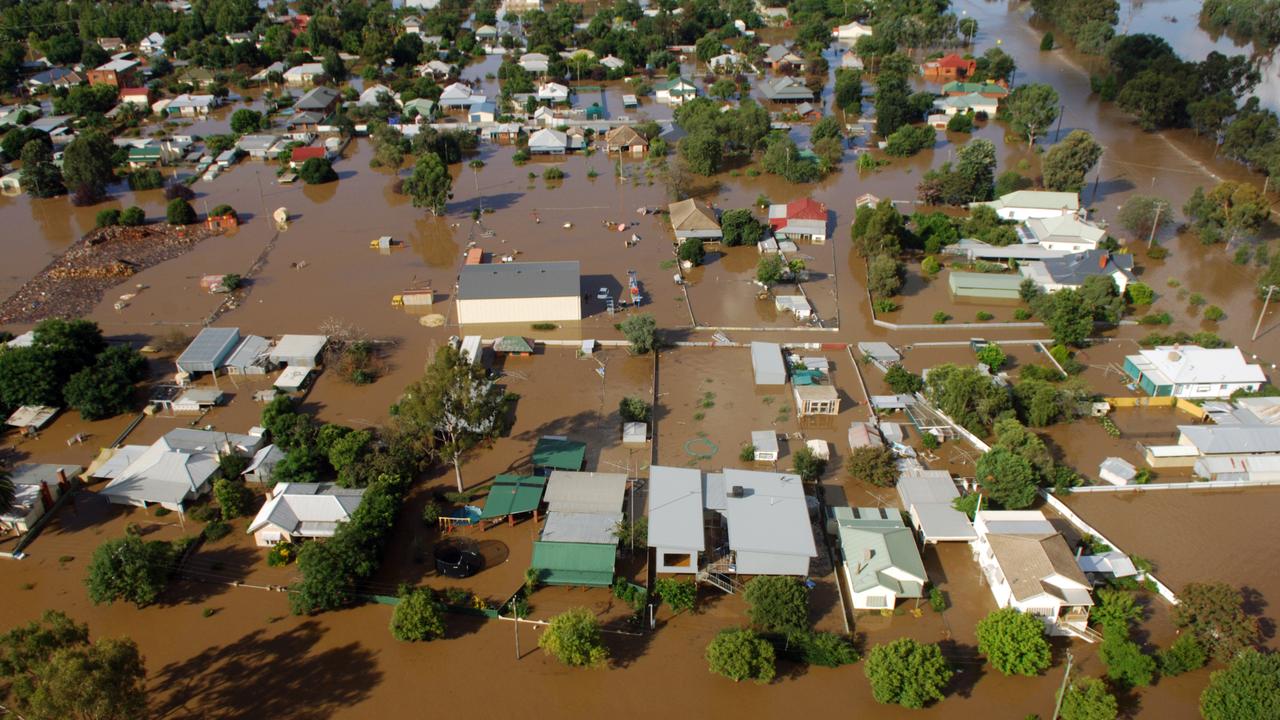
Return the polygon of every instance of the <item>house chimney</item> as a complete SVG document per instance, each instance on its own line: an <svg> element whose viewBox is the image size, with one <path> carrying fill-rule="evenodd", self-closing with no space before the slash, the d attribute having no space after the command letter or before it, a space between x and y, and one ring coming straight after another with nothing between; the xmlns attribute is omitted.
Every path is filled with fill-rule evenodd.
<svg viewBox="0 0 1280 720"><path fill-rule="evenodd" d="M1109 253L1104 252L1100 255L1099 262L1099 268L1105 270L1109 259Z"/></svg>
<svg viewBox="0 0 1280 720"><path fill-rule="evenodd" d="M68 479L65 472L63 468L59 467L56 472L59 487L62 489L66 489L68 485Z"/></svg>

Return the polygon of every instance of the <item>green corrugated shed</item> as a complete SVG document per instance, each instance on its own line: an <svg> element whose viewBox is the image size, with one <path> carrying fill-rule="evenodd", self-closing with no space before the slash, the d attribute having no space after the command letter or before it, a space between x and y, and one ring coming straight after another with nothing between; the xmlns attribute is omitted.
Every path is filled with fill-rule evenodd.
<svg viewBox="0 0 1280 720"><path fill-rule="evenodd" d="M563 542L550 542L534 541L531 567L538 571L542 582L551 585L564 585L606 587L612 585L617 545Z"/></svg>
<svg viewBox="0 0 1280 720"><path fill-rule="evenodd" d="M547 483L546 477L509 475L496 476L487 496L485 505L479 519L484 520L501 518L509 515L534 511L540 503Z"/></svg>
<svg viewBox="0 0 1280 720"><path fill-rule="evenodd" d="M973 297L999 299L1019 299L1019 289L1024 279L1021 275L965 272L953 272L949 272L948 281L951 294L957 297Z"/></svg>
<svg viewBox="0 0 1280 720"><path fill-rule="evenodd" d="M531 342L520 336L504 336L496 339L493 346L494 352L509 353L531 353L534 351Z"/></svg>
<svg viewBox="0 0 1280 720"><path fill-rule="evenodd" d="M548 468L557 470L580 471L585 461L586 443L559 438L543 437L538 440L532 455L533 464L535 468Z"/></svg>
<svg viewBox="0 0 1280 720"><path fill-rule="evenodd" d="M160 147L150 146L144 147L134 147L129 149L128 156L128 162L159 162L162 156Z"/></svg>

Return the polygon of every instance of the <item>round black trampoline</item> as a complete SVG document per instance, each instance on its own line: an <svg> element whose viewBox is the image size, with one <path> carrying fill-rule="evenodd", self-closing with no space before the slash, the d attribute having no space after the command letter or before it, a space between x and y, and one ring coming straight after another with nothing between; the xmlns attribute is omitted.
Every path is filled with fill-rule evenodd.
<svg viewBox="0 0 1280 720"><path fill-rule="evenodd" d="M482 554L467 544L446 541L438 545L434 551L435 563L437 572L444 576L452 578L468 578L485 568L485 561Z"/></svg>

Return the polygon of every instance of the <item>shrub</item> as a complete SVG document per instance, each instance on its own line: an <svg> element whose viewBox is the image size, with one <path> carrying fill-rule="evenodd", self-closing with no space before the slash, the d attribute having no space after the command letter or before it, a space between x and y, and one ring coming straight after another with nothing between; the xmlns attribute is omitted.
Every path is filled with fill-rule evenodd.
<svg viewBox="0 0 1280 720"><path fill-rule="evenodd" d="M950 315L943 311L937 311L933 316L933 322L939 324L945 324L951 319Z"/></svg>
<svg viewBox="0 0 1280 720"><path fill-rule="evenodd" d="M429 588L412 588L401 587L398 594L400 602L395 608L390 624L391 633L397 640L409 642L428 641L442 637L445 631L444 608Z"/></svg>
<svg viewBox="0 0 1280 720"><path fill-rule="evenodd" d="M312 157L305 161L298 171L298 176L307 184L323 184L339 179L330 162L327 158L316 158Z"/></svg>
<svg viewBox="0 0 1280 720"><path fill-rule="evenodd" d="M565 176L565 174L561 168L557 167L547 167L543 173L543 179L548 181L555 180L562 180Z"/></svg>
<svg viewBox="0 0 1280 720"><path fill-rule="evenodd" d="M1208 658L1204 650L1193 634L1185 633L1178 636L1167 650L1160 651L1157 657L1160 671L1163 675L1172 677L1187 672L1198 669L1206 664Z"/></svg>
<svg viewBox="0 0 1280 720"><path fill-rule="evenodd" d="M439 519L443 514L443 509L439 503L431 499L425 504L422 515L423 524L429 528L435 527L438 523Z"/></svg>
<svg viewBox="0 0 1280 720"><path fill-rule="evenodd" d="M673 612L678 613L691 610L695 607L698 587L692 580L682 580L674 578L658 578L655 582L655 593L663 601L670 605Z"/></svg>
<svg viewBox="0 0 1280 720"><path fill-rule="evenodd" d="M705 257L706 253L704 245L701 239L695 238L686 238L678 247L677 256L680 261L690 263L695 266L701 265Z"/></svg>
<svg viewBox="0 0 1280 720"><path fill-rule="evenodd" d="M756 447L752 444L746 444L741 449L738 456L740 461L745 463L754 462Z"/></svg>
<svg viewBox="0 0 1280 720"><path fill-rule="evenodd" d="M874 698L878 702L886 704L897 704L907 708L918 709L933 701L941 700L944 696L943 691L951 680L953 672L936 644L922 644L910 638L901 638L890 643L873 648L866 658L864 671L870 682Z"/></svg>
<svg viewBox="0 0 1280 720"><path fill-rule="evenodd" d="M1116 699L1107 689L1105 684L1100 679L1084 678L1068 687L1062 697L1060 719L1065 720L1114 720L1118 715L1118 704Z"/></svg>
<svg viewBox="0 0 1280 720"><path fill-rule="evenodd" d="M224 519L233 519L247 514L253 495L239 479L218 478L214 483L213 490L214 497L217 501Z"/></svg>
<svg viewBox="0 0 1280 720"><path fill-rule="evenodd" d="M935 612L943 612L948 608L949 604L945 595L939 588L934 587L930 589L928 597L930 605Z"/></svg>
<svg viewBox="0 0 1280 720"><path fill-rule="evenodd" d="M126 600L140 607L154 603L169 581L176 558L175 547L170 543L159 541L146 541L131 533L122 538L106 541L95 550L89 563L86 580L89 598L94 604L111 603L117 600Z"/></svg>
<svg viewBox="0 0 1280 720"><path fill-rule="evenodd" d="M788 633L787 644L790 651L795 653L804 664L833 668L857 662L859 658L857 651L847 637L836 633L808 631Z"/></svg>
<svg viewBox="0 0 1280 720"><path fill-rule="evenodd" d="M878 313L887 313L896 311L899 307L894 301L888 298L877 298L873 300L873 308Z"/></svg>
<svg viewBox="0 0 1280 720"><path fill-rule="evenodd" d="M1203 317L1207 320L1216 322L1225 317L1225 312L1218 306L1214 305L1210 305L1203 311Z"/></svg>
<svg viewBox="0 0 1280 720"><path fill-rule="evenodd" d="M1155 298L1154 290L1149 285L1139 282L1134 282L1127 285L1125 292L1131 303L1137 306L1146 306L1152 304Z"/></svg>
<svg viewBox="0 0 1280 720"><path fill-rule="evenodd" d="M105 209L100 211L96 215L95 222L96 228L102 228L112 226L120 225L121 211L118 209Z"/></svg>
<svg viewBox="0 0 1280 720"><path fill-rule="evenodd" d="M967 133L972 132L974 126L973 115L967 113L958 113L954 115L948 120L946 128L948 132Z"/></svg>
<svg viewBox="0 0 1280 720"><path fill-rule="evenodd" d="M141 191L157 189L164 187L165 181L164 176L157 170L153 168L147 168L129 174L127 183L130 189L136 191Z"/></svg>
<svg viewBox="0 0 1280 720"><path fill-rule="evenodd" d="M885 378L887 384L894 393L901 394L909 394L923 390L924 382L921 376L911 372L900 365L893 365L886 371Z"/></svg>
<svg viewBox="0 0 1280 720"><path fill-rule="evenodd" d="M555 323L543 322L532 323L530 328L536 331L549 331L554 330L558 327Z"/></svg>
<svg viewBox="0 0 1280 720"><path fill-rule="evenodd" d="M139 226L145 223L146 219L145 213L140 207L132 206L122 211L120 218L120 224L128 227Z"/></svg>
<svg viewBox="0 0 1280 720"><path fill-rule="evenodd" d="M219 519L209 523L203 528L202 535L206 541L213 542L223 538L231 532L231 526L228 522Z"/></svg>
<svg viewBox="0 0 1280 720"><path fill-rule="evenodd" d="M297 546L287 541L282 540L274 545L268 553L267 558L268 565L272 567L278 567L285 566L295 561L297 557Z"/></svg>
<svg viewBox="0 0 1280 720"><path fill-rule="evenodd" d="M552 618L538 641L538 646L565 665L576 667L601 667L607 662L608 652L602 642L598 620L592 612L586 608L574 608Z"/></svg>
<svg viewBox="0 0 1280 720"><path fill-rule="evenodd" d="M922 262L922 270L929 275L934 275L941 271L941 265L937 259L933 256L927 256Z"/></svg>
<svg viewBox="0 0 1280 720"><path fill-rule="evenodd" d="M709 670L737 682L748 679L764 684L770 681L775 675L775 654L773 646L750 629L727 629L720 632L706 648L705 655Z"/></svg>
<svg viewBox="0 0 1280 720"><path fill-rule="evenodd" d="M748 614L753 626L769 632L805 631L808 627L808 590L797 578L782 576L756 576L745 585L744 598L748 604Z"/></svg>
<svg viewBox="0 0 1280 720"><path fill-rule="evenodd" d="M531 157L530 153L525 149L518 149L513 155L513 161L515 165L519 166L528 162Z"/></svg>
<svg viewBox="0 0 1280 720"><path fill-rule="evenodd" d="M1250 647L1236 655L1227 668L1211 673L1209 684L1200 697L1200 711L1204 720L1248 720L1280 717L1280 654L1259 652Z"/></svg>
<svg viewBox="0 0 1280 720"><path fill-rule="evenodd" d="M1128 627L1112 624L1104 626L1103 639L1099 654L1107 669L1107 677L1126 687L1142 687L1150 685L1154 679L1156 668L1156 659L1143 653L1140 647L1130 639Z"/></svg>
<svg viewBox="0 0 1280 720"><path fill-rule="evenodd" d="M1032 315L1030 311L1024 308L1018 308L1014 310L1013 318L1018 321L1025 321L1031 318Z"/></svg>
<svg viewBox="0 0 1280 720"><path fill-rule="evenodd" d="M981 322L991 321L995 316L989 312L985 311L980 311L976 313L976 319Z"/></svg>
<svg viewBox="0 0 1280 720"><path fill-rule="evenodd" d="M846 462L846 470L848 474L856 479L882 487L891 487L895 485L898 479L898 469L895 456L892 451L885 447L877 446L855 448L850 454Z"/></svg>
<svg viewBox="0 0 1280 720"><path fill-rule="evenodd" d="M795 472L806 482L816 482L825 472L828 461L816 455L807 447L802 447L793 454L792 459Z"/></svg>
<svg viewBox="0 0 1280 720"><path fill-rule="evenodd" d="M624 398L620 401L619 410L621 418L624 422L649 422L651 415L651 406L642 398L629 396Z"/></svg>

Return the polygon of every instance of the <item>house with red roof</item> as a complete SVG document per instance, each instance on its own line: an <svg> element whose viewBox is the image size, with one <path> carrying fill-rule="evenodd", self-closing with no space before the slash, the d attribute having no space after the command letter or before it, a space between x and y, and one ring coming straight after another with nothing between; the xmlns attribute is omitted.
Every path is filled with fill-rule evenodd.
<svg viewBox="0 0 1280 720"><path fill-rule="evenodd" d="M825 244L827 239L829 215L826 205L807 197L784 204L772 204L769 209L769 225L775 237L780 240L805 241L817 244Z"/></svg>
<svg viewBox="0 0 1280 720"><path fill-rule="evenodd" d="M962 81L972 76L976 71L976 61L971 58L965 58L953 53L936 60L925 62L921 67L925 79L942 82Z"/></svg>
<svg viewBox="0 0 1280 720"><path fill-rule="evenodd" d="M124 88L120 90L119 95L120 101L140 105L149 113L152 99L150 90L145 87L138 87L134 88Z"/></svg>
<svg viewBox="0 0 1280 720"><path fill-rule="evenodd" d="M296 147L291 151L290 160L290 167L295 169L301 167L308 159L325 159L327 155L325 148L318 146L307 146L303 147Z"/></svg>

